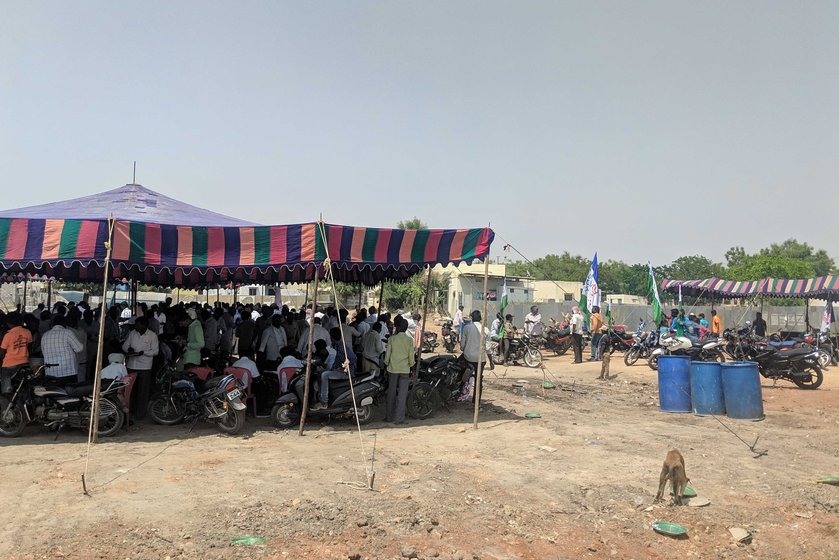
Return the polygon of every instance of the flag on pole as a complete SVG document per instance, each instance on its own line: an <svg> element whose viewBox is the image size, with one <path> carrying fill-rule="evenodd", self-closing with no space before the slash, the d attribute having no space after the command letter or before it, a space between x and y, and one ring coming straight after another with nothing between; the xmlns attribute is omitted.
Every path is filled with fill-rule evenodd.
<svg viewBox="0 0 839 560"><path fill-rule="evenodd" d="M592 262L591 267L584 284L579 304L580 310L585 316L587 323L592 309L595 305L599 307L601 302L600 291L598 285L598 270L597 253L595 253Z"/></svg>
<svg viewBox="0 0 839 560"><path fill-rule="evenodd" d="M836 322L833 306L831 300L828 299L826 303L825 308L823 314L821 330L824 332L830 332L831 324Z"/></svg>
<svg viewBox="0 0 839 560"><path fill-rule="evenodd" d="M656 328L660 325L662 318L662 311L661 302L658 291L653 269L650 262L648 260L648 268L649 272L648 279L648 295L652 301L653 311L653 317Z"/></svg>
<svg viewBox="0 0 839 560"><path fill-rule="evenodd" d="M679 315L676 322L676 326L677 336L682 337L684 334L684 330L683 307L682 296L681 285L679 285L678 296L679 297L678 304Z"/></svg>
<svg viewBox="0 0 839 560"><path fill-rule="evenodd" d="M508 297L506 277L505 275L504 277L502 289L502 293L499 306L499 314L501 317L501 323L500 327L498 331L498 336L503 338L505 322L504 317L504 311L508 303Z"/></svg>

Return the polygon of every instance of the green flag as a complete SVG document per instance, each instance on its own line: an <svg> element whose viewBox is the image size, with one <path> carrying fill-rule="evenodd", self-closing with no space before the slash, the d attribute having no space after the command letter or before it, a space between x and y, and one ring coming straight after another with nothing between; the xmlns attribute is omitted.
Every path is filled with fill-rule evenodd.
<svg viewBox="0 0 839 560"><path fill-rule="evenodd" d="M662 312L661 303L653 270L650 263L648 262L649 273L648 276L648 293L649 297L652 301L653 311L653 317L656 330L662 321Z"/></svg>
<svg viewBox="0 0 839 560"><path fill-rule="evenodd" d="M498 331L498 336L503 338L505 322L504 317L504 311L508 303L506 276L504 278L499 308L499 315L501 315L501 325Z"/></svg>

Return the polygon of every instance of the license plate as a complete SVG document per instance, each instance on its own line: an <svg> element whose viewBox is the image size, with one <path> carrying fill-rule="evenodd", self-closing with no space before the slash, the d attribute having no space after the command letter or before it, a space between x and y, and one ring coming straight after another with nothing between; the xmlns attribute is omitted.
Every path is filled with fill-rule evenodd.
<svg viewBox="0 0 839 560"><path fill-rule="evenodd" d="M227 393L227 397L232 400L235 399L239 398L243 395L239 389L235 389Z"/></svg>

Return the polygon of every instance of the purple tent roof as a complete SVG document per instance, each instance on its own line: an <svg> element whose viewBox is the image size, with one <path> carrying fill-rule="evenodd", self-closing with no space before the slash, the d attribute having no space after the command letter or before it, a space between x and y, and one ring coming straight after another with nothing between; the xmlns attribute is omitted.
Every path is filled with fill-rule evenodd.
<svg viewBox="0 0 839 560"><path fill-rule="evenodd" d="M113 215L116 219L169 225L237 227L259 225L254 223L224 215L181 202L136 184L129 184L124 186L98 194L46 204L10 210L0 211L0 217L11 218L104 220Z"/></svg>

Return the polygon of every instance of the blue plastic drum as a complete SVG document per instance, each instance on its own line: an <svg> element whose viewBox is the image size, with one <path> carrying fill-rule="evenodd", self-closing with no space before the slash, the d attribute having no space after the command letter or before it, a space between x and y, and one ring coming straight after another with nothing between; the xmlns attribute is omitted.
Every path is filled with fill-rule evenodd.
<svg viewBox="0 0 839 560"><path fill-rule="evenodd" d="M759 372L757 363L751 362L732 362L721 364L721 373L725 408L728 416L733 419L756 420L762 420L764 416L762 397L762 391Z"/></svg>
<svg viewBox="0 0 839 560"><path fill-rule="evenodd" d="M721 368L719 362L691 362L690 369L691 400L693 413L700 416L713 415L724 415L726 410L723 392Z"/></svg>
<svg viewBox="0 0 839 560"><path fill-rule="evenodd" d="M658 377L660 409L665 412L673 412L688 413L692 411L691 400L690 373L690 359L686 356L663 355L658 358Z"/></svg>

